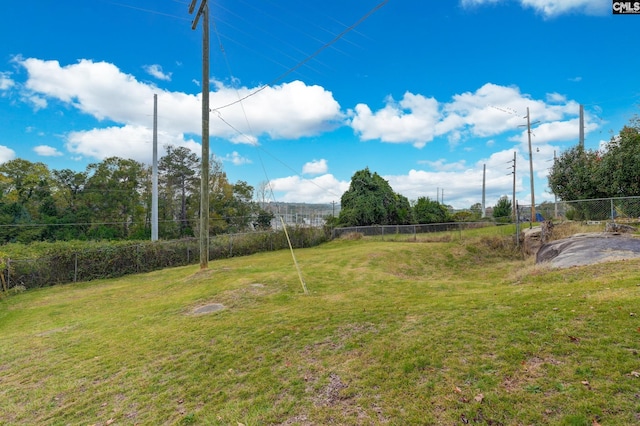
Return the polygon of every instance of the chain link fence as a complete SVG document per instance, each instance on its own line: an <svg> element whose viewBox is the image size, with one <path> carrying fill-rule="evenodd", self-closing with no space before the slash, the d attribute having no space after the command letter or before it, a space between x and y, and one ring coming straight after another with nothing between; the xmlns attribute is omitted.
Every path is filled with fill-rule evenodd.
<svg viewBox="0 0 640 426"><path fill-rule="evenodd" d="M569 201L546 202L535 206L535 217L533 221L538 222L547 220L600 221L627 222L635 222L640 221L640 197L622 197L618 198L607 198L583 200ZM519 205L519 220L522 222L530 222L532 217L531 205L527 206Z"/></svg>
<svg viewBox="0 0 640 426"><path fill-rule="evenodd" d="M0 289L22 288L27 289L83 281L115 277L198 263L200 254L198 238L179 240L137 243L91 248L75 251L71 250L41 257L24 259L9 258L5 259L5 270L0 272L2 281ZM289 247L285 233L281 231L268 231L237 234L227 234L211 237L209 244L209 259L213 260L248 255L253 253L285 249ZM315 246L325 242L327 238L322 229L297 227L288 229L289 238L294 249Z"/></svg>
<svg viewBox="0 0 640 426"><path fill-rule="evenodd" d="M457 222L433 224L397 225L385 225L363 226L336 228L332 230L332 238L338 238L353 233L361 234L364 236L381 236L379 237L402 235L417 237L418 234L437 233L458 233L464 230L482 228L490 226L496 226L495 222Z"/></svg>

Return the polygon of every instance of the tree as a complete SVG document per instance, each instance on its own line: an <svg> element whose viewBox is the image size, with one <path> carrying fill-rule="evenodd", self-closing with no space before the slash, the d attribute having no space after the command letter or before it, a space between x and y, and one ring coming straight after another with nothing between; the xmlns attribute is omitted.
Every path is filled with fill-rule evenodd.
<svg viewBox="0 0 640 426"><path fill-rule="evenodd" d="M483 216L482 208L482 204L480 203L476 203L471 206L470 206L469 210L472 214L473 216L473 220L480 220Z"/></svg>
<svg viewBox="0 0 640 426"><path fill-rule="evenodd" d="M340 224L344 226L361 226L397 224L407 224L412 222L412 212L410 204L407 198L394 192L388 182L376 173L372 173L366 168L355 173L352 177L349 189L341 196L341 211L339 217Z"/></svg>
<svg viewBox="0 0 640 426"><path fill-rule="evenodd" d="M416 221L421 224L436 223L444 223L448 221L448 209L437 201L431 200L427 197L420 197L415 203L413 207L413 214Z"/></svg>
<svg viewBox="0 0 640 426"><path fill-rule="evenodd" d="M605 147L598 165L598 174L597 176L601 191L611 197L621 197L636 196L640 195L640 143L640 118L637 117L632 121L633 125L624 127L620 132L618 136L612 138Z"/></svg>
<svg viewBox="0 0 640 426"><path fill-rule="evenodd" d="M110 157L99 163L92 163L87 168L89 176L85 187L86 197L92 220L96 225L92 228L93 237L110 239L119 238L129 238L131 234L131 226L135 223L144 223L145 214L142 193L144 189L144 183L148 178L148 170L143 164L133 160L116 157Z"/></svg>
<svg viewBox="0 0 640 426"><path fill-rule="evenodd" d="M159 185L159 211L163 212L160 216L164 225L164 232L166 237L182 237L193 234L188 221L190 207L196 207L198 203L193 196L199 193L199 177L200 161L196 154L184 147L174 147L168 144L165 148L167 152L158 162L158 169L162 185ZM177 221L179 225L176 234L170 230Z"/></svg>
<svg viewBox="0 0 640 426"><path fill-rule="evenodd" d="M598 170L601 159L597 153L590 150L585 150L582 146L578 145L562 153L554 162L552 166L548 178L550 190L564 201L568 201L608 197L607 193L600 190L602 186L598 179L601 174Z"/></svg>
<svg viewBox="0 0 640 426"><path fill-rule="evenodd" d="M512 214L512 204L508 197L509 196L504 195L498 200L496 204L493 208L493 216L497 221L502 222L509 222Z"/></svg>
<svg viewBox="0 0 640 426"><path fill-rule="evenodd" d="M52 175L45 163L34 163L21 159L14 159L0 165L0 205L1 209L0 218L2 225L40 225L12 229L2 233L5 242L10 241L28 242L46 239L44 223L49 222L50 217L55 217L57 213L52 196Z"/></svg>

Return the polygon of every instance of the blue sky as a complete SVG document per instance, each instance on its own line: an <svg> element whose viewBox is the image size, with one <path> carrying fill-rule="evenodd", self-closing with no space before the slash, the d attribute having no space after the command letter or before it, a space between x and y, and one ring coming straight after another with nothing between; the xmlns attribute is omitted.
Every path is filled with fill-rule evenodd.
<svg viewBox="0 0 640 426"><path fill-rule="evenodd" d="M366 167L387 179L394 190L414 200L423 195L463 209L481 201L483 168L486 164L486 206L512 193L511 159L517 155L516 197L521 204L530 203L529 164L525 114L529 107L531 119L536 202L553 199L547 188L546 174L554 155L578 143L578 105L585 105L585 147L597 149L640 111L639 15L613 15L608 0L450 0L446 1L372 0L209 0L211 15L211 152L221 159L230 181L244 180L255 187L270 180L276 200L314 203L339 201L354 172ZM4 2L0 33L0 163L15 158L44 162L51 168L84 170L87 164L115 155L150 163L152 153L153 95L158 94L159 145L186 146L200 155L202 28L192 31L187 0L68 0L61 2L35 0L27 4Z"/></svg>

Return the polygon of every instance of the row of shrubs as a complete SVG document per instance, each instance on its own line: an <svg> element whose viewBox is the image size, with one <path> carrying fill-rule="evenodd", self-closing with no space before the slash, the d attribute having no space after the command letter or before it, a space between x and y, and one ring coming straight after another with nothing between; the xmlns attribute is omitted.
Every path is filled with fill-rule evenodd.
<svg viewBox="0 0 640 426"><path fill-rule="evenodd" d="M0 266L2 274L0 288L5 290L13 288L28 289L66 283L116 277L134 273L148 272L159 269L200 263L200 248L198 239L185 239L176 241L100 242L74 242L38 243L27 245L9 245L3 247L2 260ZM288 248L288 242L284 230L238 234L228 234L211 237L209 247L209 259L214 260ZM314 247L328 240L323 229L298 227L287 229L293 248Z"/></svg>

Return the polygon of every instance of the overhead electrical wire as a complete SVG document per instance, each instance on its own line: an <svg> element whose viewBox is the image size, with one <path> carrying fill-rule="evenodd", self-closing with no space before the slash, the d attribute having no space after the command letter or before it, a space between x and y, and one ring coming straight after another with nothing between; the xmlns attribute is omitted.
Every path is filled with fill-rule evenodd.
<svg viewBox="0 0 640 426"><path fill-rule="evenodd" d="M262 86L241 98L233 102L212 109L220 110L237 104L255 95L271 86L307 63L329 47L333 45L347 34L365 21L372 15L386 4L389 0L383 0L354 23L341 32L310 55L283 73L279 75L266 84L262 85Z"/></svg>

